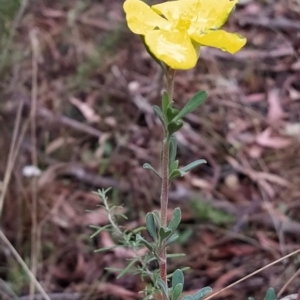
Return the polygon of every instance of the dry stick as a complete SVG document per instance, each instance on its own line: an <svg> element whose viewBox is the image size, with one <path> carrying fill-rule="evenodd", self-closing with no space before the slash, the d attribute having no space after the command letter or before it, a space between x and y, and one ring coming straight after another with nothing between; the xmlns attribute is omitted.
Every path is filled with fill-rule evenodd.
<svg viewBox="0 0 300 300"><path fill-rule="evenodd" d="M0 231L0 238L3 242L10 250L12 254L25 271L28 275L31 280L35 285L37 289L43 297L43 299L47 300L51 300L43 288L32 273L24 261L13 246L10 242L6 237L2 231L1 229Z"/></svg>
<svg viewBox="0 0 300 300"><path fill-rule="evenodd" d="M300 269L298 269L297 272L294 273L292 277L291 275L291 277L284 285L279 292L278 291L277 298L278 298L283 294L286 289L292 282L296 277L300 275Z"/></svg>
<svg viewBox="0 0 300 300"><path fill-rule="evenodd" d="M207 300L208 300L216 296L226 290L238 284L255 275L266 269L271 266L276 264L282 261L287 258L292 256L300 252L300 249L299 249L295 251L265 266L257 270L235 282L231 284L217 292L204 299Z"/></svg>
<svg viewBox="0 0 300 300"><path fill-rule="evenodd" d="M3 184L3 190L0 196L0 220L1 218L4 202L4 201L8 187L12 172L16 156L17 151L16 149L17 139L20 127L21 122L21 116L24 104L24 103L25 102L21 101L18 107L17 114L14 126L13 134L8 157L7 162Z"/></svg>
<svg viewBox="0 0 300 300"><path fill-rule="evenodd" d="M37 84L38 62L39 48L36 29L33 29L29 34L30 39L32 48L32 80L31 103L30 119L31 129L31 143L32 141L31 157L32 165L37 167L37 150L36 127L37 105ZM32 198L31 217L32 221L31 240L31 269L34 276L36 277L37 271L37 258L38 254L37 239L37 184L37 179L34 175L31 182ZM31 281L30 286L30 299L33 300L35 291L35 285L33 281Z"/></svg>

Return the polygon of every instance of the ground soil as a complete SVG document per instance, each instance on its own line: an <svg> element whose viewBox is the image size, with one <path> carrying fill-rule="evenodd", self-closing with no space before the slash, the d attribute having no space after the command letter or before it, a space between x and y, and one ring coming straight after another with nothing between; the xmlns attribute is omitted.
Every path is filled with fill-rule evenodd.
<svg viewBox="0 0 300 300"><path fill-rule="evenodd" d="M151 106L160 102L160 95L163 84L160 68L146 52L140 39L127 30L122 9L122 1L95 0L79 1L39 0L28 4L16 23L16 30L1 77L0 130L0 170L1 178L0 192L4 193L5 177L9 172L8 161L14 161L0 222L1 230L27 264L32 258L36 263L32 270L43 287L54 299L135 299L145 283L132 274L118 279L116 273L105 268L125 268L128 251L113 251L94 253L96 249L112 245L113 241L105 231L91 240L89 236L94 232L88 225L105 226L109 221L100 206L101 200L93 191L102 188L113 187L109 196L113 204L121 205L128 219L123 225L130 230L143 225L145 215L149 210L158 209L160 184L156 177L141 167L146 161L157 168L159 162L162 132ZM170 211L179 205L183 212L183 222L179 228L180 242L170 247L170 252L185 252L185 258L170 260L169 271L186 266L185 292L189 294L207 285L218 291L239 279L298 249L300 240L300 63L299 59L300 35L300 2L295 0L243 0L229 20L225 29L243 34L248 40L246 47L233 56L216 49L202 48L197 68L177 73L175 88L175 104L179 109L198 89L204 89L210 94L206 103L185 119L185 125L177 135L180 164L184 165L198 158L206 159L208 163L196 169L182 179L175 181L171 188ZM215 297L219 299L247 299L250 295L262 300L268 287L273 286L278 293L300 267L298 254L269 267L248 279ZM3 297L14 300L12 293L25 296L29 294L30 280L5 242L0 240L0 290ZM283 295L297 293L300 286L300 274L281 291ZM28 166L37 165L41 173L38 177L27 176ZM14 129L17 133L17 143L11 148Z"/></svg>

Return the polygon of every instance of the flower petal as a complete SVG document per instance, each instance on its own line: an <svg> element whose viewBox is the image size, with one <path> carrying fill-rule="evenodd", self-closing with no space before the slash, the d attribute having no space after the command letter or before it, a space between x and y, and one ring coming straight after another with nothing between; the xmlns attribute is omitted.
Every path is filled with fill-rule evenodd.
<svg viewBox="0 0 300 300"><path fill-rule="evenodd" d="M194 22L193 26L199 30L197 31L208 29L218 29L224 25L230 14L233 10L238 1L239 0L199 0L201 6L197 11L197 22ZM180 0L184 2L186 0Z"/></svg>
<svg viewBox="0 0 300 300"><path fill-rule="evenodd" d="M149 31L157 27L166 29L170 27L170 23L165 19L160 16L156 13L145 3L139 0L125 0L123 7L126 14L126 18L128 26L133 33L144 35Z"/></svg>
<svg viewBox="0 0 300 300"><path fill-rule="evenodd" d="M200 8L200 4L199 0L180 0L178 1L170 1L151 6L152 9L159 14L163 15L166 18L170 21L177 21L180 19L184 18L184 19L192 21L192 19L196 16L197 8Z"/></svg>
<svg viewBox="0 0 300 300"><path fill-rule="evenodd" d="M223 30L211 30L213 31L209 31L206 33L201 35L193 34L192 37L195 41L201 45L213 47L218 48L224 51L226 51L232 54L233 54L241 49L246 43L246 38L234 33L230 33Z"/></svg>
<svg viewBox="0 0 300 300"><path fill-rule="evenodd" d="M154 56L165 63L170 67L174 69L180 69L184 70L193 68L196 64L197 60L197 55L194 47L190 38L186 32L177 30L172 31L160 30L154 30L147 33L145 37L145 42L149 47Z"/></svg>

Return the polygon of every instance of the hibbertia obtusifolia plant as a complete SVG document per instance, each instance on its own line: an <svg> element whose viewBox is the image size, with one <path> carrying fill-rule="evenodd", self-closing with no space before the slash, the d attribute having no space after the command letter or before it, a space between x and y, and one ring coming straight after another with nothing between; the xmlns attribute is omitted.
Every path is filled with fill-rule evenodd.
<svg viewBox="0 0 300 300"><path fill-rule="evenodd" d="M144 299L151 299L158 293L164 300L199 300L212 291L211 287L204 287L194 294L183 296L184 280L183 269L177 269L172 274L168 274L167 259L182 255L178 254L167 255L167 247L178 239L176 231L181 221L181 211L179 207L174 209L171 220L167 220L168 196L170 183L177 177L181 177L194 168L207 162L201 158L181 168L176 158L177 148L177 142L174 134L182 128L184 117L204 103L208 94L204 91L197 92L181 109L175 108L173 98L175 74L175 70L187 70L195 67L198 60L201 47L206 46L214 47L233 54L242 48L246 43L246 39L239 34L227 32L221 28L234 10L238 0L186 0L170 1L151 6L139 0L126 0L123 7L126 15L127 25L132 32L140 36L148 52L161 67L164 73L166 88L162 94L161 106L153 106L153 110L160 121L164 132L162 144L161 165L159 170L155 170L150 164L145 163L143 167L153 172L161 181L160 210L147 213L145 222L147 227L128 232L118 225L116 216L126 217L116 213L115 207L110 205L107 196L107 190L99 190L98 192L108 216L110 224L103 227L92 226L98 230L91 236L93 237L103 230L110 230L118 241L118 245L111 248L103 248L95 251L110 250L115 247L128 247L132 249L134 254L125 269L120 270L119 277L128 273L137 274L150 281L144 291ZM145 228L152 240L147 239L141 235ZM274 291L270 289L267 300L273 300ZM154 262L158 263L156 270L151 267ZM147 249L146 253L140 249Z"/></svg>

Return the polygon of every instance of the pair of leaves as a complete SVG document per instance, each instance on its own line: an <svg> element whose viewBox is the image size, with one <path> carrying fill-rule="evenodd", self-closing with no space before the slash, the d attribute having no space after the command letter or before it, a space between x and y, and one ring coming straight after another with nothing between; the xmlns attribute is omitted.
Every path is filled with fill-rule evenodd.
<svg viewBox="0 0 300 300"><path fill-rule="evenodd" d="M172 104L169 96L166 90L163 94L162 99L162 110L163 114L166 118L169 124L171 121L176 122L180 120L184 117L189 113L193 111L198 107L204 103L207 98L207 93L204 91L200 91L195 94L185 105L180 111L176 109L175 109L170 105Z"/></svg>
<svg viewBox="0 0 300 300"><path fill-rule="evenodd" d="M206 160L202 159L197 160L180 169L178 169L179 162L176 160L177 150L177 143L176 139L174 135L173 134L170 138L169 143L169 180L171 180L177 177L182 177L188 173L190 171L196 167L202 164L207 163Z"/></svg>
<svg viewBox="0 0 300 300"><path fill-rule="evenodd" d="M160 226L160 216L158 212L158 211L147 213L146 218L146 227L150 235L155 242L159 239L161 242L166 239L169 238L166 242L166 246L177 239L178 235L177 234L173 234L179 225L181 220L181 211L179 207L174 209L173 213L172 218L167 227L164 227ZM149 250L154 251L150 247L151 244L147 245L148 241L144 242L143 240L144 240L140 235L139 239Z"/></svg>
<svg viewBox="0 0 300 300"><path fill-rule="evenodd" d="M169 176L169 180L171 180L178 177L182 177L184 176L190 171L196 167L202 164L208 163L207 162L207 161L203 159L200 159L195 161L180 169L178 169L178 161L176 161L175 160L174 165L171 165L172 171L171 171Z"/></svg>
<svg viewBox="0 0 300 300"><path fill-rule="evenodd" d="M184 283L184 277L183 272L179 269L178 269L173 273L172 280L172 300L177 300L181 294L183 289Z"/></svg>
<svg viewBox="0 0 300 300"><path fill-rule="evenodd" d="M172 103L170 98L167 92L164 92L162 98L162 110L157 106L152 106L155 113L160 120L164 127L169 137L174 133L178 131L183 125L182 119L189 113L193 111L202 104L203 104L207 97L207 93L204 91L200 91L194 95L185 105L180 111L172 107Z"/></svg>

